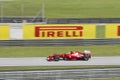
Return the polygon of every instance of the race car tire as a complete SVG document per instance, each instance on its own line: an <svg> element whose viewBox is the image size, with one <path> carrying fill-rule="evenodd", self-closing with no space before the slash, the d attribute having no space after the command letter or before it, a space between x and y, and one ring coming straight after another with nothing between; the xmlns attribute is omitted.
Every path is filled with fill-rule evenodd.
<svg viewBox="0 0 120 80"><path fill-rule="evenodd" d="M64 60L68 60L65 56L63 59Z"/></svg>
<svg viewBox="0 0 120 80"><path fill-rule="evenodd" d="M86 61L90 60L89 59L89 57L85 54L84 53L84 58L82 58Z"/></svg>
<svg viewBox="0 0 120 80"><path fill-rule="evenodd" d="M55 61L59 61L59 56L53 56L54 60Z"/></svg>

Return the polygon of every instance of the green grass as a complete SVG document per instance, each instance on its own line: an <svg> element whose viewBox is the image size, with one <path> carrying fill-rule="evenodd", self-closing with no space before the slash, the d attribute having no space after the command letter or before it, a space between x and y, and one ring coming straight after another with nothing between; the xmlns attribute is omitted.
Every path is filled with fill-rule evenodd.
<svg viewBox="0 0 120 80"><path fill-rule="evenodd" d="M120 18L120 5L119 7L120 3L120 0L96 0L98 1L94 0L56 0L58 1L54 0L44 0L45 6L45 16L48 18ZM9 2L5 2L3 3L4 7L3 9L4 11L4 16L34 16L38 13L37 12L41 10L41 8L42 0L23 0L24 1L22 2L22 0L13 0L15 1ZM21 3L23 3L24 3L24 11L22 14Z"/></svg>
<svg viewBox="0 0 120 80"><path fill-rule="evenodd" d="M90 45L88 46L50 46L32 47L33 46L29 47L22 47L18 46L14 47L10 46L6 47L0 47L0 57L45 57L54 53L66 53L72 50L81 51L83 52L85 49L90 50L91 50L92 54L92 56L120 56L120 52L119 51L120 45L92 45L94 46Z"/></svg>
<svg viewBox="0 0 120 80"><path fill-rule="evenodd" d="M105 26L101 25L96 25L96 38L105 38Z"/></svg>
<svg viewBox="0 0 120 80"><path fill-rule="evenodd" d="M105 65L101 66L100 65L98 66L13 66L7 67L3 66L5 67L0 67L0 71L3 71L8 70L6 71L11 70L45 70L58 69L87 69L87 68L91 69L95 68L93 69L98 68L119 68L120 66L120 65L108 65L110 66Z"/></svg>

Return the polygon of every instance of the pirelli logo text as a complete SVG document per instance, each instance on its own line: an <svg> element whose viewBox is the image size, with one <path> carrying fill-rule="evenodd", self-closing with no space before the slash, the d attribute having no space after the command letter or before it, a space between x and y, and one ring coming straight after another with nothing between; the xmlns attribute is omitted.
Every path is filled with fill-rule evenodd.
<svg viewBox="0 0 120 80"><path fill-rule="evenodd" d="M58 38L63 37L69 37L67 38L76 37L82 37L83 35L83 27L81 26L36 26L35 29L35 37L60 37Z"/></svg>
<svg viewBox="0 0 120 80"><path fill-rule="evenodd" d="M119 37L120 35L120 26L118 26L118 33L117 31Z"/></svg>

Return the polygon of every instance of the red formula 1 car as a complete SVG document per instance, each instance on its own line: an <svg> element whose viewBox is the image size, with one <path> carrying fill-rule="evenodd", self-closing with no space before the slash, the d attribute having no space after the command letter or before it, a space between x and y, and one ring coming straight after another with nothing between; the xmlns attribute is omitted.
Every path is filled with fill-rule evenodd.
<svg viewBox="0 0 120 80"><path fill-rule="evenodd" d="M91 52L87 50L83 51L85 52L74 51L70 51L69 53L58 54L54 54L47 57L48 62L49 61L53 61L66 60L81 60L88 61L91 57Z"/></svg>

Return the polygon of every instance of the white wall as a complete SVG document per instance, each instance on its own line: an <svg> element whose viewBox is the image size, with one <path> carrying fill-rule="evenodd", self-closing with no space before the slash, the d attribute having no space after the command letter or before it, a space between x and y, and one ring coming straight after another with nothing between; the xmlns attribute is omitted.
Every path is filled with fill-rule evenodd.
<svg viewBox="0 0 120 80"><path fill-rule="evenodd" d="M22 24L20 23L14 23L10 24L10 39L14 40L13 39L15 40L18 39L23 39L23 35Z"/></svg>

